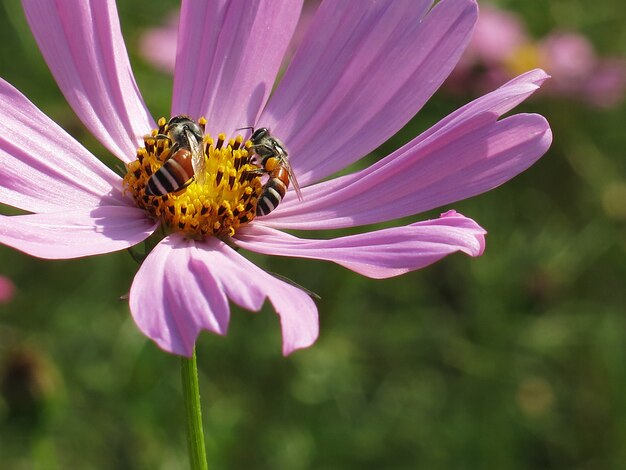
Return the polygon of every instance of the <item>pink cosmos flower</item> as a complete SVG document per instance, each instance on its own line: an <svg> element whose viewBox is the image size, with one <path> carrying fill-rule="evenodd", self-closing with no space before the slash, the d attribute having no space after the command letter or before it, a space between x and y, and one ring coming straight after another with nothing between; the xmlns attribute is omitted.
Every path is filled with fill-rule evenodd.
<svg viewBox="0 0 626 470"><path fill-rule="evenodd" d="M599 107L609 107L617 105L622 101L626 84L626 63L623 59L598 57L591 42L585 37L580 34L562 31L549 34L537 44L539 57L544 63L549 64L554 78L548 89L557 95L579 97L589 104Z"/></svg>
<svg viewBox="0 0 626 470"><path fill-rule="evenodd" d="M445 89L449 92L459 95L465 95L469 93L483 93L515 76L505 67L506 61L530 42L530 37L520 17L512 12L495 7L488 3L482 3L479 17L471 40L452 73L445 83Z"/></svg>
<svg viewBox="0 0 626 470"><path fill-rule="evenodd" d="M170 14L165 24L161 26L149 29L140 37L139 44L139 51L146 60L165 72L173 72L175 68L176 58L176 53L179 18L179 14Z"/></svg>
<svg viewBox="0 0 626 470"><path fill-rule="evenodd" d="M229 301L256 312L268 298L281 319L284 355L312 344L318 336L317 306L305 292L264 272L233 249L232 245L265 254L329 260L371 278L387 278L421 268L457 251L476 257L483 252L485 231L474 221L450 210L437 219L327 240L297 238L281 229L317 230L359 226L387 221L446 205L496 187L531 166L551 144L551 131L544 117L525 113L499 118L536 91L548 76L541 70L530 71L451 114L401 148L364 170L326 181L327 177L371 152L408 122L448 76L469 40L478 15L475 0L443 0L433 7L431 0L323 2L286 72L269 99L281 60L297 23L302 2L277 0L190 0L182 2L171 113L207 117L206 132L230 134L245 125L267 126L285 142L305 199L299 202L291 190L273 213L241 226L232 237L190 237L172 227L140 266L129 293L130 310L139 329L166 351L188 356L201 329L225 335L229 320ZM161 224L135 203L123 186L122 178L110 170L6 82L0 82L0 201L31 214L0 217L0 242L34 256L52 259L83 257L125 249L146 240ZM113 1L23 0L24 10L37 42L66 99L89 130L124 164L135 160L144 135L156 126L135 84Z"/></svg>
<svg viewBox="0 0 626 470"><path fill-rule="evenodd" d="M13 283L10 279L5 276L0 276L0 304L7 303L12 300L15 293L15 287Z"/></svg>
<svg viewBox="0 0 626 470"><path fill-rule="evenodd" d="M506 10L496 8L486 3L481 8L479 20L467 50L460 60L461 65L468 59L479 60L489 63L499 63L508 59L511 54L527 43L530 39L525 27L519 16Z"/></svg>
<svg viewBox="0 0 626 470"><path fill-rule="evenodd" d="M481 93L529 68L538 67L550 70L552 78L543 93L582 101L592 106L605 107L617 105L623 98L626 85L626 63L623 59L599 57L590 41L583 35L571 32L556 31L538 40L533 39L528 32L522 18L515 13L486 4L481 9L481 13L472 40L454 72L446 83L446 88L456 93L466 93L472 87L477 93Z"/></svg>

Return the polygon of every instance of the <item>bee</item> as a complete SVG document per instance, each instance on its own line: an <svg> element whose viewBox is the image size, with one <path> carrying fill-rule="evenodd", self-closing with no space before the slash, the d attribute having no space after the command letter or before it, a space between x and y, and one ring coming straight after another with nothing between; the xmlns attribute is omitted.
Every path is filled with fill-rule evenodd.
<svg viewBox="0 0 626 470"><path fill-rule="evenodd" d="M283 143L277 138L271 135L268 128L262 127L255 130L251 127L243 128L244 129L251 129L252 133L251 140L254 152L260 157L261 171L267 173L269 177L268 181L264 185L256 209L256 216L262 216L267 215L275 209L282 200L291 182L299 200L303 199L300 187L289 163L287 150Z"/></svg>
<svg viewBox="0 0 626 470"><path fill-rule="evenodd" d="M182 189L188 185L194 177L198 183L203 184L205 175L205 159L202 147L203 131L198 123L187 115L176 115L169 120L167 126L167 134L157 134L156 139L168 139L171 143L170 156L164 163L149 179L146 188L146 195L162 196Z"/></svg>

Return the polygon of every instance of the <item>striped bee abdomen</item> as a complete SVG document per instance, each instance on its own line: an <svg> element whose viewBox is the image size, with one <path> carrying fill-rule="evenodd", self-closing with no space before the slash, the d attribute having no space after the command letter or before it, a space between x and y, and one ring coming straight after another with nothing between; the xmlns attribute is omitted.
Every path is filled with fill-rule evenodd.
<svg viewBox="0 0 626 470"><path fill-rule="evenodd" d="M192 165L192 153L186 149L179 149L150 177L146 186L146 195L160 196L177 191L185 187L187 183L194 175L194 171Z"/></svg>
<svg viewBox="0 0 626 470"><path fill-rule="evenodd" d="M265 163L265 168L267 171L269 166L274 168L269 173L269 178L263 187L263 190L257 204L256 215L261 216L267 215L275 209L282 200L286 192L289 185L289 174L287 170L278 158L269 158ZM273 162L268 160L276 160Z"/></svg>

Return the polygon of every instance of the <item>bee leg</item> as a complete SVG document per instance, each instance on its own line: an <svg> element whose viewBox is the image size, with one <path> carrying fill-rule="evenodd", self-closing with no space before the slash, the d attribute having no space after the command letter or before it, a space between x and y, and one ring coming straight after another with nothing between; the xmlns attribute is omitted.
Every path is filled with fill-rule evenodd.
<svg viewBox="0 0 626 470"><path fill-rule="evenodd" d="M184 184L175 192L177 192L186 188L193 182L195 181L195 177L193 177L190 179Z"/></svg>
<svg viewBox="0 0 626 470"><path fill-rule="evenodd" d="M260 167L257 168L253 170L248 170L247 173L250 174L255 174L261 176L267 173L267 172L264 168Z"/></svg>

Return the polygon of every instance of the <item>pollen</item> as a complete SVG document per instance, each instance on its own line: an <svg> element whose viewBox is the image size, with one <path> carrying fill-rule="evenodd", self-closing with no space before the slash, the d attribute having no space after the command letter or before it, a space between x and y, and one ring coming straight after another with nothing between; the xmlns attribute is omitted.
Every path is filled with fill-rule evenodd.
<svg viewBox="0 0 626 470"><path fill-rule="evenodd" d="M161 221L170 232L184 232L194 238L209 236L225 237L234 235L238 228L254 219L258 200L262 191L261 174L259 166L254 161L251 141L244 141L240 135L228 140L224 134L218 134L216 141L208 134L204 134L200 149L205 162L203 175L194 174L187 182L181 182L181 189L161 195L153 195L146 192L148 181L176 152L172 152L172 143L167 136L167 121L162 117L158 122L159 127L144 137L144 146L137 149L137 159L127 165L127 173L124 178L125 193L130 193L136 202L137 206L145 210L155 219ZM202 118L197 122L204 131L206 119Z"/></svg>

